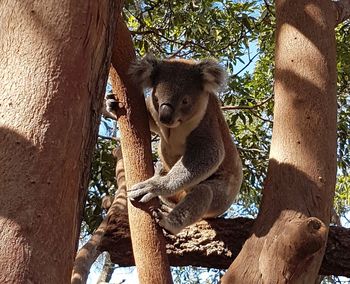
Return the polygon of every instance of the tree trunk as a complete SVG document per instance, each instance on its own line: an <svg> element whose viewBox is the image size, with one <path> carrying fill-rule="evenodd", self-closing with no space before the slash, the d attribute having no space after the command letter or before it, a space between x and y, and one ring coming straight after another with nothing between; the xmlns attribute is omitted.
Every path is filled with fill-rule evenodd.
<svg viewBox="0 0 350 284"><path fill-rule="evenodd" d="M100 110L107 77L113 31L115 1L70 0L54 1L37 1L0 1L0 147L0 283L69 283L80 227L82 200L87 186L92 152L96 141Z"/></svg>
<svg viewBox="0 0 350 284"><path fill-rule="evenodd" d="M336 168L336 58L334 29L336 17L331 1L285 0L276 0L276 17L277 21L276 42L275 101L273 134L267 180L263 192L263 199L259 215L249 238L238 256L222 279L222 283L315 283L323 256L325 247L335 186Z"/></svg>
<svg viewBox="0 0 350 284"><path fill-rule="evenodd" d="M121 134L121 143L125 168L126 179L128 188L134 184L150 177L153 173L153 168L150 143L150 134L144 98L139 88L132 82L127 74L130 64L135 58L135 53L130 34L124 23L118 22L117 42L122 44L117 44L113 50L112 61L113 68L111 69L110 76L114 93L117 94L117 98L121 106L118 118L118 124ZM134 256L140 283L172 283L170 269L165 249L165 243L163 235L160 229L156 224L149 211L149 206L157 206L154 200L144 206L136 202L132 203L128 202L128 212Z"/></svg>

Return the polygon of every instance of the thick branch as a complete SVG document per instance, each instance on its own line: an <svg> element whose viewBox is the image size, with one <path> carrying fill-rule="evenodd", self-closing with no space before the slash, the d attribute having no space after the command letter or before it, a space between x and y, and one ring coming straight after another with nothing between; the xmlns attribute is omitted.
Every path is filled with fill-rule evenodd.
<svg viewBox="0 0 350 284"><path fill-rule="evenodd" d="M350 0L341 0L339 1L334 1L333 4L337 12L336 25L340 24L341 23L350 18Z"/></svg>
<svg viewBox="0 0 350 284"><path fill-rule="evenodd" d="M213 268L226 269L236 257L240 251L244 242L249 236L249 232L255 220L246 218L224 219L220 219L202 221L197 224L186 229L177 236L166 235L167 247L167 252L171 265L176 266L184 266L189 265ZM325 256L319 273L322 275L350 276L350 252L350 233L350 229L335 226L331 226ZM109 251L112 261L122 267L134 265L129 231L127 221L123 222L119 218L118 223L111 219L100 249Z"/></svg>
<svg viewBox="0 0 350 284"><path fill-rule="evenodd" d="M127 187L151 177L153 173L153 168L151 152L150 135L145 102L141 91L128 75L128 71L131 64L136 58L135 52L129 31L124 23L120 21L118 27L116 38L117 43L114 47L112 57L112 67L109 73L113 91L117 96L117 101L122 102L124 106L118 117L118 124L121 135L121 143L124 161ZM134 252L137 268L140 283L172 283L170 269L165 251L165 242L160 230L157 226L148 209L150 205L157 205L154 199L149 204L145 205L136 202L128 204L128 213Z"/></svg>

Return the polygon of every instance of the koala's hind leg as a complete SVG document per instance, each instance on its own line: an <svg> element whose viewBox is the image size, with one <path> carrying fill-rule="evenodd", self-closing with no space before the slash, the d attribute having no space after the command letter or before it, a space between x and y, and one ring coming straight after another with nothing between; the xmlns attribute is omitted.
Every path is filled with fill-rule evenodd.
<svg viewBox="0 0 350 284"><path fill-rule="evenodd" d="M185 227L190 225L203 218L210 207L212 202L213 197L213 193L210 186L204 183L194 186L181 201L169 214L165 214L161 212L158 213L159 225L168 231L175 235L181 231Z"/></svg>
<svg viewBox="0 0 350 284"><path fill-rule="evenodd" d="M163 212L169 213L173 210L176 205L176 204L173 203L168 201L167 199L163 198L160 196L159 197L161 205L160 206L160 210Z"/></svg>
<svg viewBox="0 0 350 284"><path fill-rule="evenodd" d="M213 198L210 207L204 216L204 218L214 218L226 212L226 211L232 204L237 196L243 179L239 176L230 176L228 175L223 178L221 177L213 179L207 180L205 182L212 190L213 194Z"/></svg>

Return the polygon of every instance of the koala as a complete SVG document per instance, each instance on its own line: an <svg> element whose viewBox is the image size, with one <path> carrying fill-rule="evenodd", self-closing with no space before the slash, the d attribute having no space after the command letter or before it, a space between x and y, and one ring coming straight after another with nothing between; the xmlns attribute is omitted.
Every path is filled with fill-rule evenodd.
<svg viewBox="0 0 350 284"><path fill-rule="evenodd" d="M136 184L128 190L128 199L146 202L158 196L170 210L156 212L156 218L160 226L175 235L184 228L204 218L213 218L222 214L230 207L238 193L242 182L242 163L221 110L219 101L216 94L225 81L225 72L216 61L209 59L199 61L178 59L166 60L159 60L150 55L134 63L130 69L130 74L141 87L151 89L151 95L146 98L146 103L149 115L150 130L160 136L159 154L162 167L156 170L155 175L147 180Z"/></svg>

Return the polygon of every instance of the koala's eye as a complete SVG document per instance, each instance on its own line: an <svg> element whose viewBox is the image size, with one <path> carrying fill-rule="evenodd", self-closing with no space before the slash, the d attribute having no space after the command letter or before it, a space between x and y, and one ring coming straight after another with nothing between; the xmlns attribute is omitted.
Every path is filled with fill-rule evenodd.
<svg viewBox="0 0 350 284"><path fill-rule="evenodd" d="M190 102L189 101L188 97L185 97L182 101L183 106L184 105L186 105Z"/></svg>

